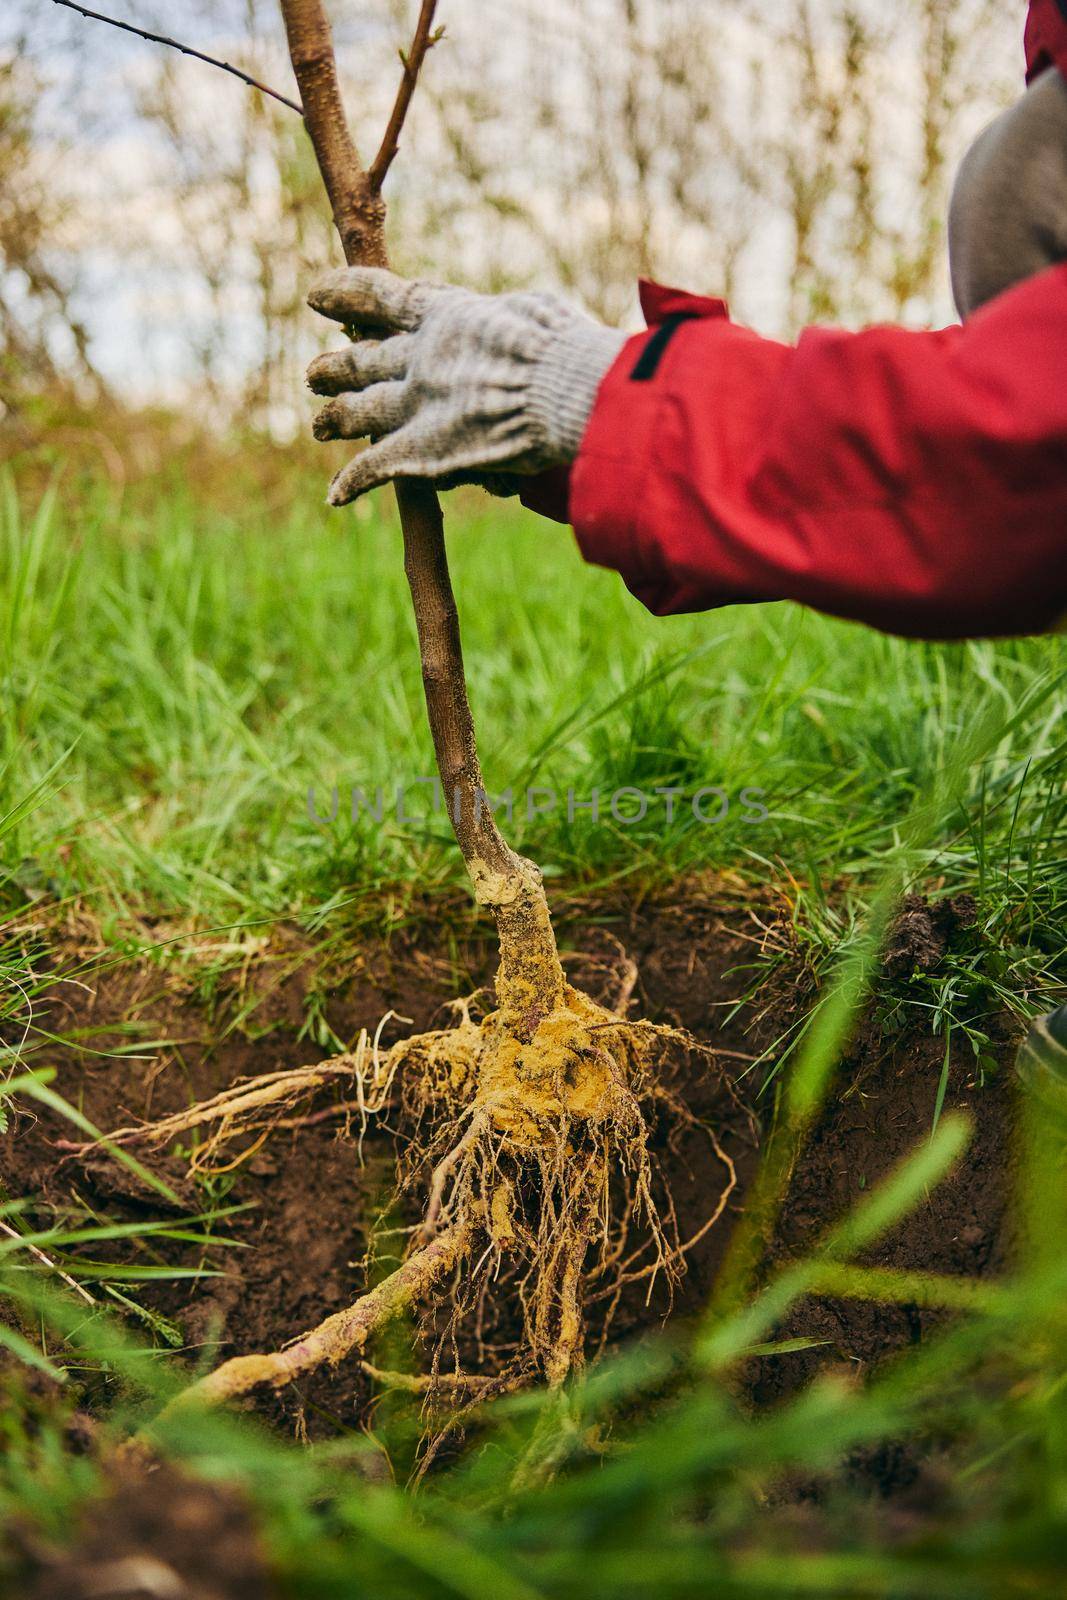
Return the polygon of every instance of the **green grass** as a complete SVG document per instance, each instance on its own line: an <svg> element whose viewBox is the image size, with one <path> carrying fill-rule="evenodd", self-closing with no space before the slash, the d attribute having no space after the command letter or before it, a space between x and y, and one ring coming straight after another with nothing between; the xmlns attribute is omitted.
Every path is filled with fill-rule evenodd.
<svg viewBox="0 0 1067 1600"><path fill-rule="evenodd" d="M379 901L386 885L404 895L463 879L456 849L426 786L412 786L398 822L395 789L434 771L396 525L385 495L342 515L321 507L319 478L307 475L235 516L199 503L193 483L128 494L65 491L62 479L41 496L9 475L0 512L0 670L5 710L0 738L0 862L13 898L50 893L87 899L113 940L145 913L203 926L291 916L318 930ZM971 989L1027 1010L1063 979L1062 930L1067 899L1067 744L1063 729L1067 671L1062 638L938 647L890 639L789 606L738 608L691 618L651 619L611 574L583 566L568 531L475 495L451 501L451 548L487 787L519 796L508 836L572 889L629 876L646 885L703 869L730 869L784 885L800 941L819 961L846 940L882 866L898 852L901 820L975 728L1001 725L966 767L908 872L922 887L978 893L983 934L977 972L964 965L925 1000L940 1019L966 1011ZM718 785L731 800L723 822L698 823L688 800L703 785ZM610 815L610 796L630 786L652 797L645 820L625 826ZM521 796L534 785L560 796L554 814L527 818ZM350 816L353 786L372 799L382 786L385 820ZM746 822L743 789L760 790L766 820ZM599 791L601 815L566 810L568 789L579 805ZM684 790L669 825L660 788Z"/></svg>
<svg viewBox="0 0 1067 1600"><path fill-rule="evenodd" d="M647 617L612 576L583 567L565 531L472 497L454 506L451 550L488 787L543 785L586 801L594 788L764 789L767 820L699 825L685 806L632 827L557 813L507 830L571 894L627 877L638 890L696 870L728 870L778 891L787 924L750 976L762 982L776 955L829 972L808 1028L780 1041L778 1119L725 1273L700 1324L613 1358L574 1393L572 1426L546 1430L545 1397L525 1395L489 1407L447 1465L409 1492L417 1403L397 1394L375 1412L375 1430L302 1450L229 1417L171 1419L161 1445L196 1471L246 1489L287 1595L515 1600L645 1596L1040 1597L1059 1595L1067 1546L1067 1414L1063 1163L1067 1130L1032 1116L1013 1176L1030 1246L996 1283L871 1268L862 1253L936 1185L971 1135L965 1119L941 1106L908 1161L798 1261L761 1276L756 1222L775 1214L797 1151L827 1096L856 1012L874 997L888 1026L902 1009L983 1057L994 1012L1035 1010L1063 986L1067 856L1063 640L937 647L892 641L783 606L664 621ZM5 484L0 531L0 872L0 1025L6 1098L44 1102L90 1132L40 1071L52 1042L33 1010L49 981L47 924L71 900L92 909L115 961L191 928L294 918L323 939L430 891L462 881L443 816L418 824L312 823L305 795L428 775L431 758L396 529L384 498L342 517L320 510L317 478L234 515L174 482L116 497L98 488L31 494L28 479ZM32 1210L0 1192L0 1278L10 1305L0 1328L0 1517L61 1541L100 1482L96 1460L69 1449L65 1415L92 1394L106 1439L152 1417L181 1378L168 1353L181 1334L139 1299L143 1285L173 1271L157 1248L161 1236L189 1243L194 1274L213 1271L229 1212L218 1206L127 1226L84 1208ZM736 1400L739 1363L778 1344L774 1331L797 1298L815 1291L876 1302L947 1307L955 1319L858 1388L829 1372L790 1401L753 1418ZM878 975L878 944L902 887L977 895L979 924L936 973L887 982ZM953 1466L941 1499L913 1533L856 1495L849 1460L905 1441ZM808 1521L776 1508L781 1486L802 1481L820 1508ZM0 1557L0 1586L18 1583L11 1551ZM555 1471L530 1470L549 1437ZM58 1398L40 1388L42 1371L61 1380Z"/></svg>

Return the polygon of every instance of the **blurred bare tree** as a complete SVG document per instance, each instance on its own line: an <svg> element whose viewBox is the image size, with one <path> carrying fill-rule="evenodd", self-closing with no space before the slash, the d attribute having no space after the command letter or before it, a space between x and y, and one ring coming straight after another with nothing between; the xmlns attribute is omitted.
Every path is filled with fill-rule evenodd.
<svg viewBox="0 0 1067 1600"><path fill-rule="evenodd" d="M35 137L34 110L40 90L38 75L20 54L14 53L0 61L0 393L6 413L15 413L20 398L41 388L74 383L85 398L97 398L102 384L89 354L89 331L74 307L79 274L62 260L61 240L69 212L64 183L56 179L67 156L61 148L45 149Z"/></svg>
<svg viewBox="0 0 1067 1600"><path fill-rule="evenodd" d="M443 145L449 158L426 236L437 261L471 233L472 218L484 216L474 271L485 263L494 281L558 281L614 321L632 308L634 279L644 272L735 297L738 312L786 335L811 318L931 317L947 312L943 222L951 171L968 140L1021 85L1021 23L993 0L906 0L890 10L872 0L785 0L773 7L745 0L490 0L484 8L510 35L502 49L495 28L462 30L458 18L449 73L438 62L428 87L437 121L419 150L424 163Z"/></svg>
<svg viewBox="0 0 1067 1600"><path fill-rule="evenodd" d="M771 8L753 0L452 0L442 9L448 35L433 56L389 187L394 254L408 268L488 287L558 286L610 321L633 321L640 273L731 296L735 314L784 337L811 319L942 319L950 312L942 246L948 181L965 143L1021 83L1021 20L992 0L785 0ZM331 235L298 118L204 66L127 37L37 6L28 40L0 30L0 331L5 365L16 358L46 383L62 368L89 377L97 365L138 397L195 395L200 409L280 433L297 425L300 373L316 334L302 308L306 283L332 255ZM185 36L283 89L290 88L275 0L189 0L180 22ZM351 107L374 124L384 61L407 31L412 7L403 0L338 0L333 9ZM127 0L121 15L149 27L178 27L164 0Z"/></svg>
<svg viewBox="0 0 1067 1600"><path fill-rule="evenodd" d="M273 417L289 413L306 357L300 332L307 283L332 260L332 240L315 162L298 117L260 94L231 91L224 120L204 117L201 99L188 96L186 64L180 56L159 52L150 77L138 88L136 100L141 125L158 139L167 172L167 198L182 234L174 292L185 303L190 357L208 404L229 409L250 425L271 427ZM244 67L267 74L271 63L260 44L265 18L277 29L276 4L246 0L247 43L239 56ZM138 239L127 237L131 255L138 251Z"/></svg>

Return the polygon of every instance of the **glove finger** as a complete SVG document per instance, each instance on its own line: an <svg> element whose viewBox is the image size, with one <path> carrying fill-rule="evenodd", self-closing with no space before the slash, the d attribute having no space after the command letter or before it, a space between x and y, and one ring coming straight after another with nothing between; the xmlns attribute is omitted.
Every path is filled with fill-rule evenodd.
<svg viewBox="0 0 1067 1600"><path fill-rule="evenodd" d="M399 381L374 385L363 392L345 393L330 401L321 409L313 420L312 429L315 438L321 441L336 439L356 439L368 436L381 437L392 432L404 419L404 405L405 385Z"/></svg>
<svg viewBox="0 0 1067 1600"><path fill-rule="evenodd" d="M327 499L330 506L344 506L370 490L383 485L402 472L396 461L396 454L390 447L392 440L370 447L354 458L336 474L329 487Z"/></svg>
<svg viewBox="0 0 1067 1600"><path fill-rule="evenodd" d="M315 311L334 320L389 332L413 330L421 321L427 298L434 292L430 286L403 278L383 268L355 267L335 270L316 281L308 295L308 303Z"/></svg>
<svg viewBox="0 0 1067 1600"><path fill-rule="evenodd" d="M406 374L411 352L412 340L410 335L398 334L380 341L362 341L319 356L307 368L307 382L313 393L324 395L335 395L367 388L370 384L403 378Z"/></svg>

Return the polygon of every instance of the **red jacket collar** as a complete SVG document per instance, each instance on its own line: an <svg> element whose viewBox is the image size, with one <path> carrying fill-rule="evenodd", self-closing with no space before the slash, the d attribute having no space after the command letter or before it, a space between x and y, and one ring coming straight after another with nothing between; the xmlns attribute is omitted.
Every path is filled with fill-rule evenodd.
<svg viewBox="0 0 1067 1600"><path fill-rule="evenodd" d="M725 317L729 315L725 301L719 298L694 295L682 290L655 283L651 280L642 278L639 282L640 304L648 326L657 326L671 315L683 315L701 318Z"/></svg>

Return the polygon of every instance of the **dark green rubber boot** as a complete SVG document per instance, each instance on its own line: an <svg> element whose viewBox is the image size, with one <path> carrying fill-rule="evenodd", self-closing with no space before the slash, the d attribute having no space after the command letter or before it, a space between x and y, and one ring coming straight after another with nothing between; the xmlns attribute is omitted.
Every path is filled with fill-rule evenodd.
<svg viewBox="0 0 1067 1600"><path fill-rule="evenodd" d="M1037 1101L1053 1112L1067 1119L1067 1004L1055 1011L1034 1020L1017 1053L1016 1068L1020 1080Z"/></svg>

